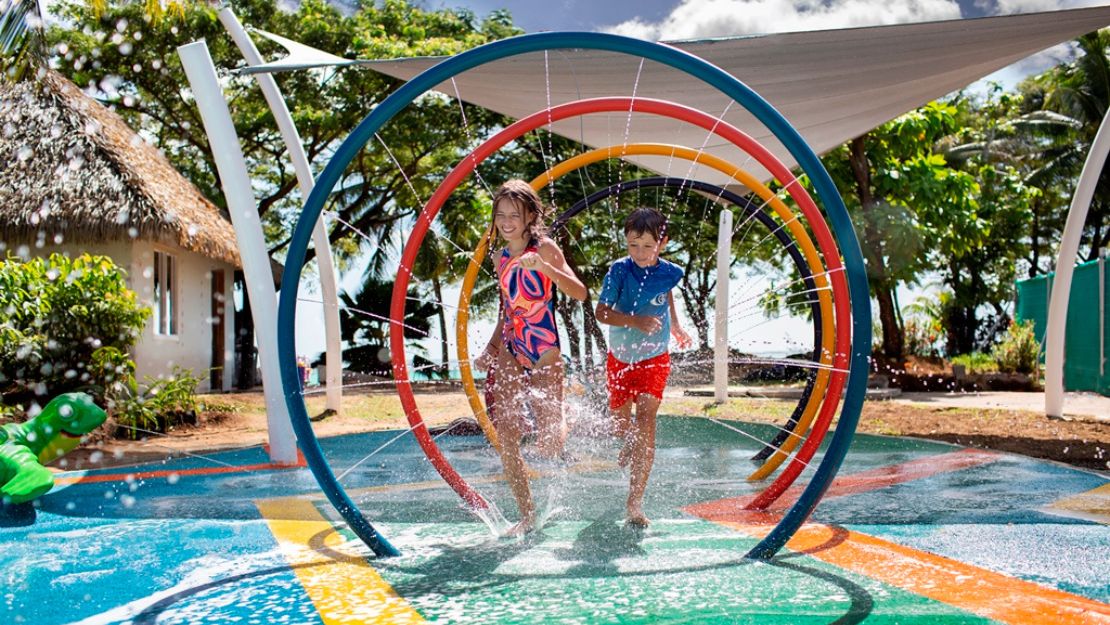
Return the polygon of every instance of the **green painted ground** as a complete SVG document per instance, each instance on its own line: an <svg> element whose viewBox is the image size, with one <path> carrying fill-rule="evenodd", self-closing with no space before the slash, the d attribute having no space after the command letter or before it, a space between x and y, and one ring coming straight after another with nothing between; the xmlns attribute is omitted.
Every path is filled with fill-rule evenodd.
<svg viewBox="0 0 1110 625"><path fill-rule="evenodd" d="M391 525L389 529L406 554L400 558L378 561L373 564L388 582L430 621L455 623L510 624L560 623L571 624L793 624L969 624L993 622L848 572L803 555L786 553L769 563L750 562L741 557L756 541L727 528L702 521L660 521L643 533L626 528L615 515L588 522L572 521L549 524L540 535L521 541L495 539L481 524L431 524Z"/></svg>

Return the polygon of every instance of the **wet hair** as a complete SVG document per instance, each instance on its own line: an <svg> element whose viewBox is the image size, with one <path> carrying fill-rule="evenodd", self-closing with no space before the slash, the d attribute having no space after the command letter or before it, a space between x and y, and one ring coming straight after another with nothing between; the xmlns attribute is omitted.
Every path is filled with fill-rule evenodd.
<svg viewBox="0 0 1110 625"><path fill-rule="evenodd" d="M522 209L525 222L525 229L533 239L539 239L547 235L547 230L544 224L544 220L547 215L547 210L538 195L528 183L519 179L512 179L503 183L494 193L492 203L491 232L496 234L495 222L497 205L502 199L508 199Z"/></svg>
<svg viewBox="0 0 1110 625"><path fill-rule="evenodd" d="M667 230L667 218L657 210L649 207L641 207L634 210L625 220L624 229L625 235L634 234L638 235L651 234L657 242L661 241Z"/></svg>

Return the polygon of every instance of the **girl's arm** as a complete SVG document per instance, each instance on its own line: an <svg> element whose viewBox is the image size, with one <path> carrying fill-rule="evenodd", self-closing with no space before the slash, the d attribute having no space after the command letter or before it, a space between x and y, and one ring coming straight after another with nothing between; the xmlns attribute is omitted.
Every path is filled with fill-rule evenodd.
<svg viewBox="0 0 1110 625"><path fill-rule="evenodd" d="M480 371L487 371L496 362L498 353L502 343L502 339L503 307L499 312L498 321L492 336L483 351L477 358L473 359L473 364L476 369Z"/></svg>
<svg viewBox="0 0 1110 625"><path fill-rule="evenodd" d="M671 335L675 338L680 349L686 349L692 345L692 339L688 334L681 326L678 319L676 306L673 296L673 292L668 292L668 296L671 319Z"/></svg>
<svg viewBox="0 0 1110 625"><path fill-rule="evenodd" d="M587 290L583 283L579 280L567 263L561 250L555 242L547 237L540 241L537 254L524 254L520 260L521 266L530 269L539 271L550 278L558 289L570 297L579 301L585 301L587 294Z"/></svg>

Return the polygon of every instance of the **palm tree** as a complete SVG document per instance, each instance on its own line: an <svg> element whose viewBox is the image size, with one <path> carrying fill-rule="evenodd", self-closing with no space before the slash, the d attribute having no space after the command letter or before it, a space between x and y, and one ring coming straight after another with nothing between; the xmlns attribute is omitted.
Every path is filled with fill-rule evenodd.
<svg viewBox="0 0 1110 625"><path fill-rule="evenodd" d="M1084 164L1096 134L1110 106L1110 58L1106 55L1110 42L1110 30L1091 32L1079 38L1076 43L1081 54L1071 63L1060 66L1038 77L1026 86L1028 105L1040 105L1041 110L1032 110L1016 120L1014 125L1029 135L1032 143L1038 147L1037 166L1029 173L1028 182L1043 189L1059 188L1059 200L1066 203ZM1087 251L1084 260L1096 260L1100 249L1110 243L1110 174L1104 165L1092 202L1084 235Z"/></svg>
<svg viewBox="0 0 1110 625"><path fill-rule="evenodd" d="M13 82L24 79L29 68L43 65L45 57L45 46L43 38L43 27L42 10L38 0L0 0L0 4L3 8L0 12L0 80Z"/></svg>

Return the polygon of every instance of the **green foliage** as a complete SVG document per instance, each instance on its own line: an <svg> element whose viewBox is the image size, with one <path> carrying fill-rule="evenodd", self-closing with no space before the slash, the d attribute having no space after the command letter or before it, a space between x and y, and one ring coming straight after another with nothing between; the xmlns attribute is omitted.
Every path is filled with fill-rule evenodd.
<svg viewBox="0 0 1110 625"><path fill-rule="evenodd" d="M22 79L43 61L42 19L41 10L36 0L7 0L3 6L3 11L0 15L0 81L17 81Z"/></svg>
<svg viewBox="0 0 1110 625"><path fill-rule="evenodd" d="M1035 374L1039 369L1040 346L1035 336L1033 320L1027 320L1023 322L1016 322L1011 323L1002 342L995 347L991 354L999 369L1004 372L1013 372L1029 374Z"/></svg>
<svg viewBox="0 0 1110 625"><path fill-rule="evenodd" d="M201 380L186 369L177 366L172 377L155 379L146 377L141 388L133 375L112 386L107 399L109 411L117 423L117 434L133 439L141 438L150 433L163 433L180 424L196 423L198 404L195 391Z"/></svg>
<svg viewBox="0 0 1110 625"><path fill-rule="evenodd" d="M55 395L76 390L88 390L99 400L103 400L106 387L134 366L125 354L134 345L150 313L149 309L139 306L135 293L127 288L123 270L106 257L85 254L72 259L54 253L48 258L37 258L25 261L11 255L0 264L0 396L5 404L29 407L31 401L41 403Z"/></svg>
<svg viewBox="0 0 1110 625"><path fill-rule="evenodd" d="M343 292L340 296L341 304L341 336L350 347L344 350L344 358L348 363L347 368L354 371L383 376L392 376L389 351L389 316L393 286L393 281L369 278L355 295ZM428 336L431 323L439 307L429 302L414 302L407 308L403 331L406 340L420 339ZM424 363L428 363L419 344L411 344L411 349Z"/></svg>
<svg viewBox="0 0 1110 625"><path fill-rule="evenodd" d="M940 355L939 344L942 334L930 320L915 316L904 319L905 354L924 357L935 357Z"/></svg>
<svg viewBox="0 0 1110 625"><path fill-rule="evenodd" d="M246 63L217 18L216 7L194 2L160 20L150 19L142 3L109 0L98 10L83 0L63 0L55 6L59 19L46 35L59 70L80 86L92 85L102 102L113 106L129 125L152 139L176 167L214 203L224 206L213 156L192 98L180 92L188 83L175 48L203 37L221 76L252 177L260 193L259 206L267 239L276 254L286 245L302 204L294 172L284 159L285 147L255 78L226 73ZM501 117L468 105L467 123L463 125L457 100L432 94L409 106L379 132L375 142L359 153L341 179L329 208L354 227L336 226L331 234L332 246L342 255L389 247L390 227L416 212L438 183L437 176L466 152L470 136L483 136L504 121ZM236 0L229 4L244 25L271 32L346 58L387 58L451 54L519 32L503 12L480 21L470 12L458 10L425 10L399 0L360 3L354 14L346 15L324 0L304 0L293 13L281 10L273 0ZM361 119L401 83L372 70L351 68L287 73L276 76L311 163L323 163ZM255 36L264 57L284 55L278 45Z"/></svg>
<svg viewBox="0 0 1110 625"><path fill-rule="evenodd" d="M950 365L963 365L968 373L991 373L999 371L999 366L993 355L980 352L972 352L972 353L955 356L950 359Z"/></svg>
<svg viewBox="0 0 1110 625"><path fill-rule="evenodd" d="M61 20L47 34L59 70L81 86L92 85L101 100L115 108L131 126L151 138L177 168L215 204L224 205L213 156L192 99L179 90L188 83L175 48L203 37L221 76L252 178L260 192L259 209L271 253L279 258L288 242L302 205L294 171L284 159L286 149L254 77L225 73L246 63L220 23L214 5L190 3L163 19L149 19L149 9L136 2L109 0L94 8L87 0L62 0L56 7ZM343 174L328 205L331 245L341 267L361 255L368 259L367 280L394 271L396 229L420 209L446 171L473 147L472 140L506 124L503 117L438 94L427 94L395 116L355 158ZM483 20L466 10L427 10L405 1L361 2L349 16L324 0L304 0L292 12L279 9L274 0L235 0L229 4L244 25L273 33L346 58L377 58L448 55L520 32L505 11L495 11ZM363 117L402 83L370 69L349 68L288 73L276 76L311 163L324 163ZM487 222L476 196L483 194L473 179L460 186L442 212L457 219L444 224L459 247L471 250L483 230L455 226ZM436 290L461 275L466 259L457 249L423 249L417 271L420 285L436 282ZM254 37L264 57L285 55L278 46L261 37ZM485 287L476 299L479 307L490 308L491 290ZM434 292L418 292L413 296L436 299Z"/></svg>

